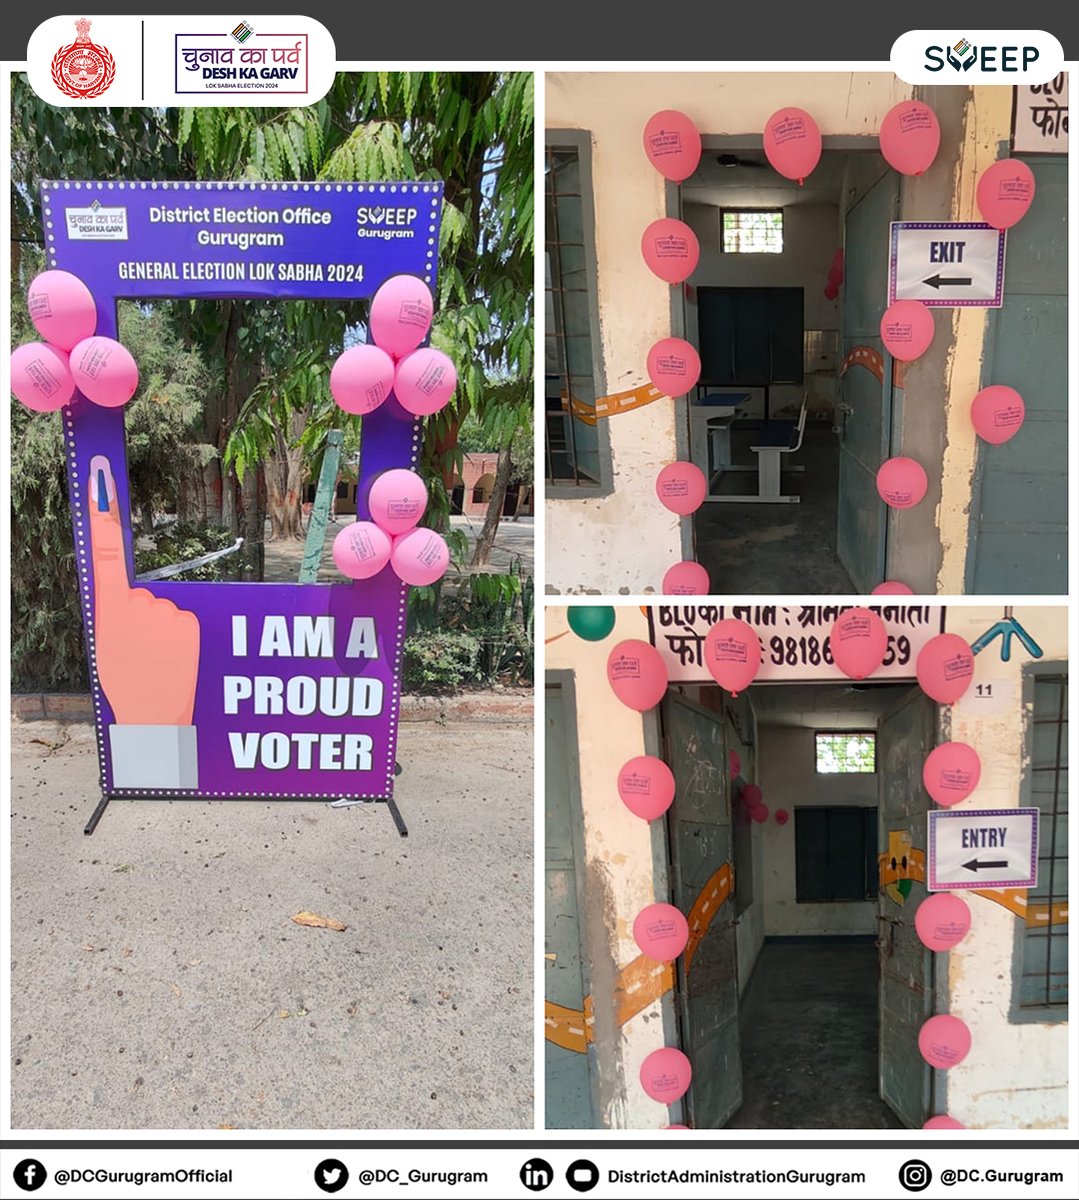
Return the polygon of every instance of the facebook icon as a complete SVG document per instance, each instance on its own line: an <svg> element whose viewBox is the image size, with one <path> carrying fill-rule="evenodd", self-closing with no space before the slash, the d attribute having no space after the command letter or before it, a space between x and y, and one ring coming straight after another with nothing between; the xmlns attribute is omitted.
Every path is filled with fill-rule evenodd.
<svg viewBox="0 0 1079 1200"><path fill-rule="evenodd" d="M43 1186L48 1177L46 1169L39 1161L32 1159L26 1159L17 1164L13 1173L14 1181L19 1188L25 1191L34 1191Z"/></svg>

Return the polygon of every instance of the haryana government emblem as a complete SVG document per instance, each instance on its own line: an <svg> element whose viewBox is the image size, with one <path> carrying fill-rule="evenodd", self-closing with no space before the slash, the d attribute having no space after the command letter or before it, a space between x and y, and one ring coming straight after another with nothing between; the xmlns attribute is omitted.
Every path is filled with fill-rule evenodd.
<svg viewBox="0 0 1079 1200"><path fill-rule="evenodd" d="M105 92L115 79L116 67L115 60L107 48L93 43L88 35L92 23L84 17L75 22L77 37L75 42L58 50L52 61L51 74L55 86L66 95L76 98L94 98Z"/></svg>

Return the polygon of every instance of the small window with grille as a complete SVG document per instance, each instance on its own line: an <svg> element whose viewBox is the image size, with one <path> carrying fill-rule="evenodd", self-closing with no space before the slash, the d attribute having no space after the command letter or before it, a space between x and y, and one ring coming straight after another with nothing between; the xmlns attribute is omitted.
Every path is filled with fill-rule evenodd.
<svg viewBox="0 0 1079 1200"><path fill-rule="evenodd" d="M816 752L816 772L821 773L874 773L876 769L875 758L875 731L859 731L855 732L819 732L815 734Z"/></svg>
<svg viewBox="0 0 1079 1200"><path fill-rule="evenodd" d="M763 253L780 254L783 250L783 209L756 210L740 209L721 209L721 227L722 231L721 248L724 253Z"/></svg>

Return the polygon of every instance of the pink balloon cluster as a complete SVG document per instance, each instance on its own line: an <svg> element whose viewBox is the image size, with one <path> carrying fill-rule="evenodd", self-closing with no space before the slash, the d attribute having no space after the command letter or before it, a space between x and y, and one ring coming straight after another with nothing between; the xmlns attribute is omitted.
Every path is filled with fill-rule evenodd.
<svg viewBox="0 0 1079 1200"><path fill-rule="evenodd" d="M35 412L54 412L71 402L77 389L90 401L104 407L120 407L131 399L138 387L138 368L128 350L115 339L93 335L97 322L96 304L88 288L77 276L62 270L47 270L34 278L27 293L28 310L35 327L45 340L19 345L11 355L11 390L19 401Z"/></svg>
<svg viewBox="0 0 1079 1200"><path fill-rule="evenodd" d="M354 415L367 415L383 405L392 393L399 407L412 416L427 416L441 410L449 402L457 383L456 368L446 353L421 344L428 335L433 317L433 298L424 280L404 273L387 279L377 290L371 302L369 328L373 343L354 346L341 353L331 371L330 386L335 402L345 411Z"/></svg>
<svg viewBox="0 0 1079 1200"><path fill-rule="evenodd" d="M755 822L762 823L767 820L770 812L768 805L763 802L763 795L760 787L754 784L749 784L741 789L739 797L747 816Z"/></svg>
<svg viewBox="0 0 1079 1200"><path fill-rule="evenodd" d="M433 530L415 527L427 508L427 490L420 476L407 469L393 469L381 473L372 483L368 496L368 506L372 520L355 522L345 526L335 538L332 551L335 564L342 573L352 579L368 579L379 573L389 564L402 581L413 586L427 586L442 578L449 564L449 552L445 540Z"/></svg>

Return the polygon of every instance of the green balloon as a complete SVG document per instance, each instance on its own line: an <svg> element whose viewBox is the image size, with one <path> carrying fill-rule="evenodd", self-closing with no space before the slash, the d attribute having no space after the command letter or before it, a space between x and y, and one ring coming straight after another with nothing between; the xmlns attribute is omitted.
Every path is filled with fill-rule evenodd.
<svg viewBox="0 0 1079 1200"><path fill-rule="evenodd" d="M608 606L589 606L585 607L569 607L568 612L568 623L575 634L586 641L600 641L607 637L614 628L616 617L615 608Z"/></svg>

